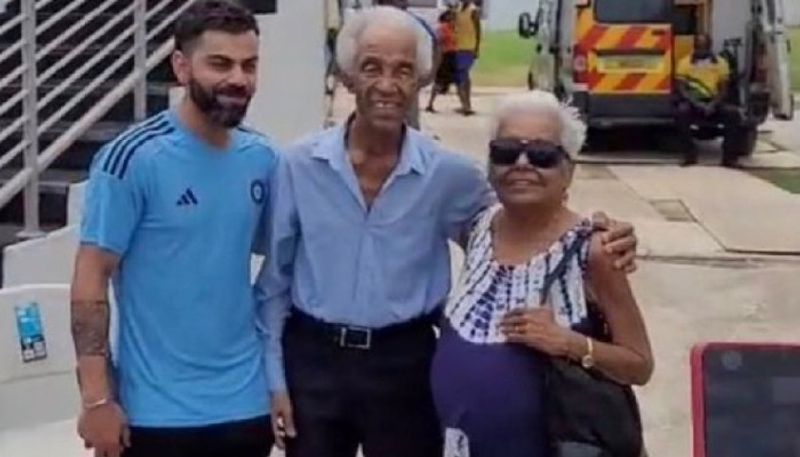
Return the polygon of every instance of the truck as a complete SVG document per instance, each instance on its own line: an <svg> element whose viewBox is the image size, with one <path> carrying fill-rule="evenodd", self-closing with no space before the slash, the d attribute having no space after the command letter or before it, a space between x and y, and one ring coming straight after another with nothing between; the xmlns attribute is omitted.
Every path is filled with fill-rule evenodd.
<svg viewBox="0 0 800 457"><path fill-rule="evenodd" d="M578 108L591 132L629 126L669 126L675 123L675 71L680 60L693 52L694 37L700 34L711 35L717 53L728 61L732 71L725 102L737 107L742 115L741 128L726 130L713 122L693 128L694 138L705 140L723 137L723 152L737 157L752 154L756 144L758 127L772 114L779 119L791 120L794 113L794 98L791 90L789 60L791 45L784 21L785 13L783 0L539 0L531 12L524 12L519 19L519 34L526 38L536 38L528 78L529 87L553 91L561 100Z"/></svg>

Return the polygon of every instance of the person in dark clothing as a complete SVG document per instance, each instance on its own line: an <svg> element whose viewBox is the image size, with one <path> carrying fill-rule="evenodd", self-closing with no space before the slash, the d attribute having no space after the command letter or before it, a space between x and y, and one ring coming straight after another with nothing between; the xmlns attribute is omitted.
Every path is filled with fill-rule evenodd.
<svg viewBox="0 0 800 457"><path fill-rule="evenodd" d="M685 154L683 164L687 166L696 164L698 160L698 153L692 140L692 127L699 124L722 123L725 130L736 128L739 124L740 116L737 107L726 105L724 101L728 93L727 88L731 70L727 61L712 52L712 39L707 35L698 35L695 40L693 53L687 56L679 62L676 70L677 94L676 121L683 137ZM735 166L736 157L725 151L722 162L723 166Z"/></svg>
<svg viewBox="0 0 800 457"><path fill-rule="evenodd" d="M450 86L455 82L456 60L456 46L454 25L455 15L453 10L448 9L441 14L439 18L439 26L437 32L439 45L442 50L442 57L437 70L434 85L431 90L429 102L426 111L431 113L435 113L434 103L438 94L446 94Z"/></svg>

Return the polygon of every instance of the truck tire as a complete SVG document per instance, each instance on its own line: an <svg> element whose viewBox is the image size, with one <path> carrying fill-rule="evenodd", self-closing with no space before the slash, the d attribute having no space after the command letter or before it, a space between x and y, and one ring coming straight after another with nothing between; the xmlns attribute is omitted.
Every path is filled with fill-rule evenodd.
<svg viewBox="0 0 800 457"><path fill-rule="evenodd" d="M752 155L756 146L758 134L757 128L754 124L753 126L743 126L739 128L726 131L723 138L722 148L723 160L734 161L738 158Z"/></svg>

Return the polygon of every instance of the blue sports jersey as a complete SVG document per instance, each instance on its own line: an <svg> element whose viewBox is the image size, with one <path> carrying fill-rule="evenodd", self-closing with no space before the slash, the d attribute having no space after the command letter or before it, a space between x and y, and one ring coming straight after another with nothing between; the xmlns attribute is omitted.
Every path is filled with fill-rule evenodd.
<svg viewBox="0 0 800 457"><path fill-rule="evenodd" d="M119 315L119 340L115 358L120 402L132 425L151 427L192 427L252 418L268 414L268 390L263 359L263 337L256 328L256 312L250 279L251 250L255 250L268 196L268 182L278 158L268 139L246 129L234 129L228 150L215 150L188 130L173 111L165 111L134 127L105 146L92 163L81 230L81 242L113 252L121 257L113 282Z"/></svg>

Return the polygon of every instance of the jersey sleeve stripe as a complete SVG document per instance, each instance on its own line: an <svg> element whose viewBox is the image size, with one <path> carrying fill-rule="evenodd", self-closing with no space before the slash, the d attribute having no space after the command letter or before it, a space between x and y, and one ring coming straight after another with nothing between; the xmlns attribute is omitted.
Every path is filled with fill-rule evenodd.
<svg viewBox="0 0 800 457"><path fill-rule="evenodd" d="M110 148L111 148L106 156L105 161L102 168L104 172L111 173L115 156L118 154L119 150L143 132L148 130L154 126L162 124L165 118L165 114L161 114L153 117L137 125L125 132L112 141Z"/></svg>
<svg viewBox="0 0 800 457"><path fill-rule="evenodd" d="M176 130L170 126L168 126L159 130L155 130L142 137L134 144L120 153L120 157L125 156L118 174L115 170L113 174L117 175L119 179L123 179L128 168L131 159L135 152L142 146L149 141L155 138L173 133Z"/></svg>

